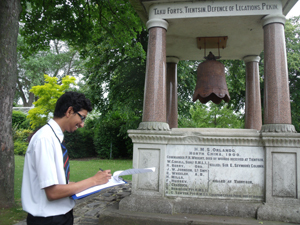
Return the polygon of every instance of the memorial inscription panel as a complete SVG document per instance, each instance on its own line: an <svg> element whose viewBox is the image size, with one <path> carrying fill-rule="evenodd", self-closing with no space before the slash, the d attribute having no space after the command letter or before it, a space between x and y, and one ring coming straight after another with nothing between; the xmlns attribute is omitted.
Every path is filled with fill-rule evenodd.
<svg viewBox="0 0 300 225"><path fill-rule="evenodd" d="M165 196L197 197L204 198L214 198L245 199L262 200L264 191L264 170L265 164L263 147L226 146L208 146L186 145L168 145L166 150L165 165Z"/></svg>
<svg viewBox="0 0 300 225"><path fill-rule="evenodd" d="M247 1L237 1L231 0L229 1L198 1L166 3L162 3L152 4L149 9L149 19L158 18L164 19L183 18L207 17L222 16L254 15L282 14L282 4L280 0L275 0L261 1L257 0Z"/></svg>

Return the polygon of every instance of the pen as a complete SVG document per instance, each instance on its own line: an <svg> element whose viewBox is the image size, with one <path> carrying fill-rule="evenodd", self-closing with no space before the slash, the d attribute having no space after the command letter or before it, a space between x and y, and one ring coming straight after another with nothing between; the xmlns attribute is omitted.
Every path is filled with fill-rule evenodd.
<svg viewBox="0 0 300 225"><path fill-rule="evenodd" d="M104 171L100 168L99 169L100 171Z"/></svg>

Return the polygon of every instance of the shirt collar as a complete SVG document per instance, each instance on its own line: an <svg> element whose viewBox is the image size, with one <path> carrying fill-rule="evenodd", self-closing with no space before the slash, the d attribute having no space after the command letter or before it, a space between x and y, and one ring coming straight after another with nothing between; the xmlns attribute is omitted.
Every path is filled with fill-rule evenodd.
<svg viewBox="0 0 300 225"><path fill-rule="evenodd" d="M50 124L56 134L62 144L63 138L64 140L64 135L61 128L60 127L56 121L52 119L50 119L48 123Z"/></svg>

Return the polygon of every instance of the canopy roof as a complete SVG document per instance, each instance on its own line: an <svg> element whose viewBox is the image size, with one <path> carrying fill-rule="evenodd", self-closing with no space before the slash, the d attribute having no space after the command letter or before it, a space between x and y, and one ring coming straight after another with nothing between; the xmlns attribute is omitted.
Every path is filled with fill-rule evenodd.
<svg viewBox="0 0 300 225"><path fill-rule="evenodd" d="M268 15L286 15L296 3L298 0L275 0L261 1L257 0L253 1L239 0L241 1L231 0L224 1L218 0L211 1L201 0L186 1L182 0L129 0L145 24L150 20L157 19L162 19L168 21L167 36L167 56L177 57L181 60L203 60L204 54L204 49L197 46L197 37L228 37L225 49L220 48L220 53L221 59L242 59L246 56L253 55L259 55L263 49L263 33L262 18ZM206 47L206 56L211 50L214 55L218 56L218 48L210 49Z"/></svg>

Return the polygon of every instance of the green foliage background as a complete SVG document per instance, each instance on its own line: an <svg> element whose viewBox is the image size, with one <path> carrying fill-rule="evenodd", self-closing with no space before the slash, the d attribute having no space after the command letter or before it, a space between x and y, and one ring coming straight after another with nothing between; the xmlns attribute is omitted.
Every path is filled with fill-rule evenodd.
<svg viewBox="0 0 300 225"><path fill-rule="evenodd" d="M57 84L57 77L50 77L47 75L45 75L45 85L40 85L34 86L30 91L40 98L33 103L35 107L27 112L29 113L27 118L30 120L30 125L33 130L42 126L47 123L50 114L54 112L55 106L57 100L70 86L70 85L75 83L75 78L68 76L62 78L62 85Z"/></svg>
<svg viewBox="0 0 300 225"><path fill-rule="evenodd" d="M24 113L20 111L13 110L12 113L12 126L18 128L18 129L22 128L24 129L28 128L28 122L26 118L27 118L27 115Z"/></svg>
<svg viewBox="0 0 300 225"><path fill-rule="evenodd" d="M67 3L62 0L40 2L35 0L22 0L23 9L21 19L24 24L20 32L24 39L23 44L20 48L25 56L49 48L50 40L63 40L80 53L83 81L79 85L81 90L91 101L95 109L99 113L97 117L93 118L93 123L75 134L76 138L66 135L71 147L71 141L83 142L77 146L93 144L95 148L87 147L96 155L102 158L109 158L112 151L112 157L131 157L132 151L132 143L127 134L127 129L136 129L141 121L142 117L144 88L146 64L146 56L148 41L148 32L128 0L105 1L95 0L87 1L83 0ZM180 127L218 127L243 128L244 117L241 113L245 106L245 63L241 60L230 60L222 61L226 68L226 79L231 99L230 103L217 106L206 104L192 103L192 97L196 83L196 72L199 61L187 61L179 61L177 67L178 89L178 110ZM292 120L298 132L300 131L299 86L299 60L300 56L299 49L299 17L287 21L285 25L291 97ZM262 51L259 65L261 80L261 101L263 110L263 95L264 91L263 72L264 56ZM80 146L74 153L73 157L80 156Z"/></svg>

